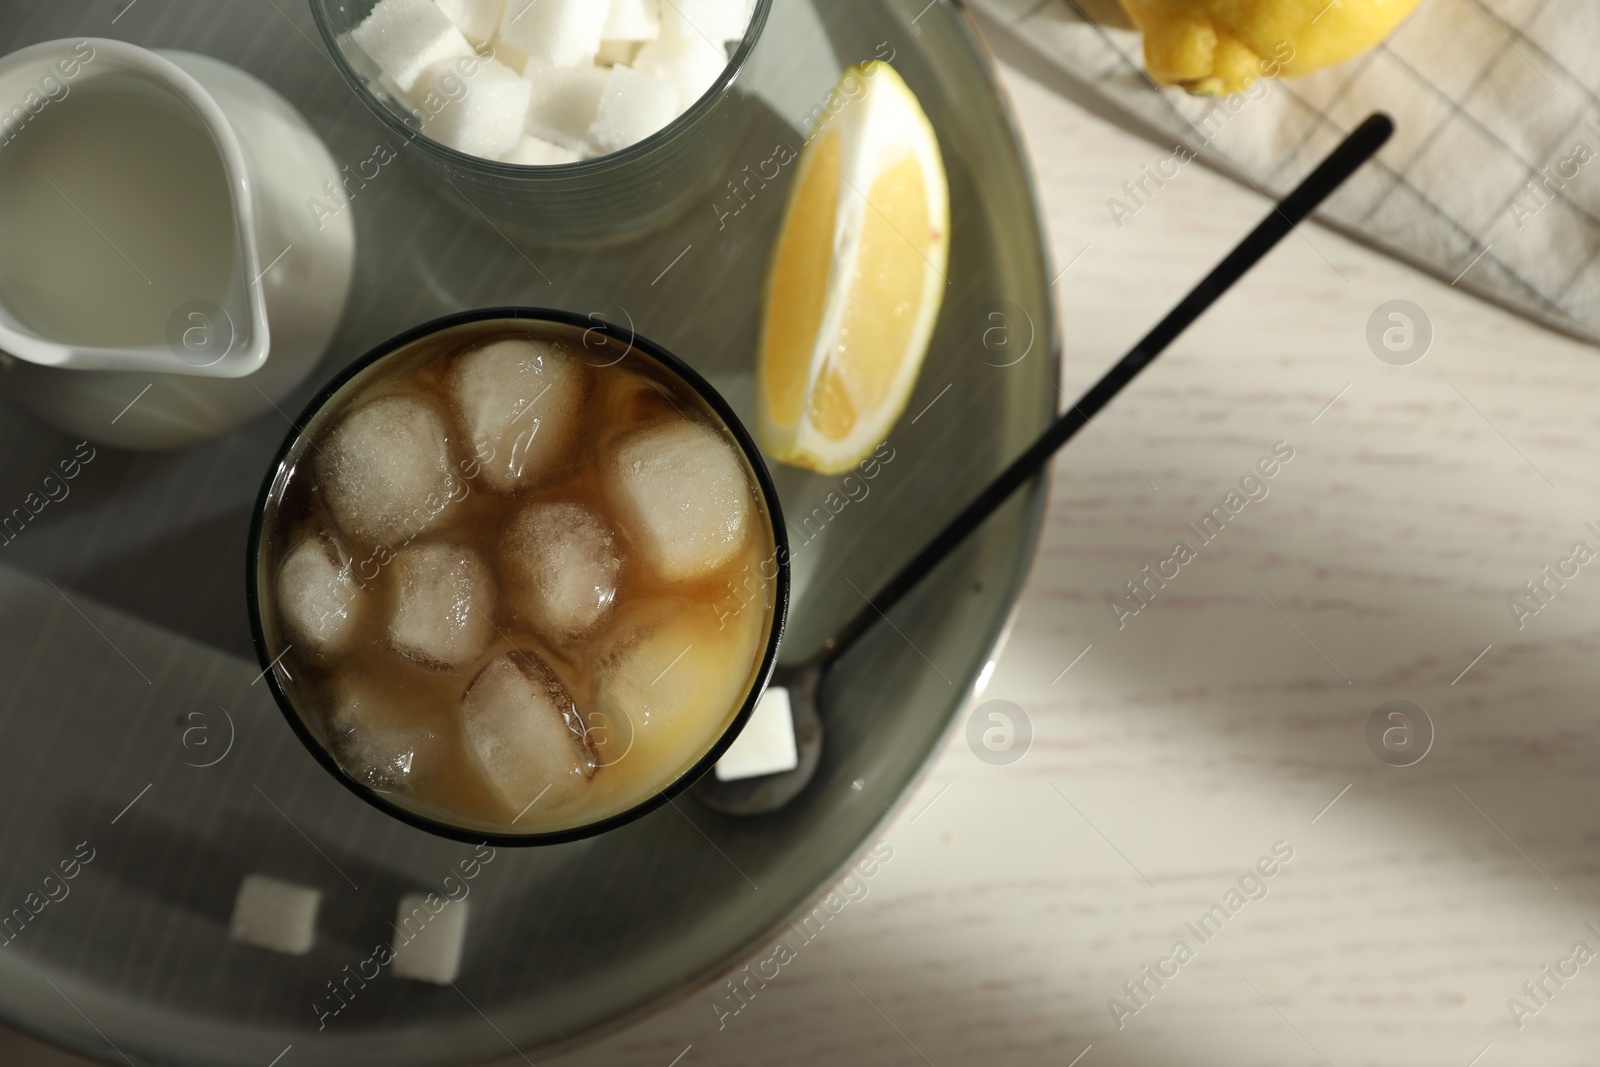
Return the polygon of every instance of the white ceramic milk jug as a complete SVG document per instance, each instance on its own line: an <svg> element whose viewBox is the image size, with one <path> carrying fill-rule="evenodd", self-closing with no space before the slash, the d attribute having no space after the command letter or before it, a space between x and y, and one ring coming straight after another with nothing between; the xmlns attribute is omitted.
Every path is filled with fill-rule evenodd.
<svg viewBox="0 0 1600 1067"><path fill-rule="evenodd" d="M183 446L226 432L274 406L310 373L338 326L351 284L355 238L350 213L312 212L306 206L342 181L338 166L305 120L279 94L252 76L213 58L185 52L156 52L113 40L90 38L45 42L0 58L0 390L45 421L76 436L115 446L152 449Z"/></svg>

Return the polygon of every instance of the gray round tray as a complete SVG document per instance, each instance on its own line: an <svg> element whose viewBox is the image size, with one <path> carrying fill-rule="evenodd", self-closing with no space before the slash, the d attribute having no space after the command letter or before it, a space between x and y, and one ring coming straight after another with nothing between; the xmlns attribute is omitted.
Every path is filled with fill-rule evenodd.
<svg viewBox="0 0 1600 1067"><path fill-rule="evenodd" d="M829 741L816 782L793 806L762 820L728 819L685 798L601 838L542 850L499 850L471 883L469 937L457 989L378 976L355 989L335 1016L330 991L394 936L390 924L402 893L435 890L475 849L431 837L378 814L328 778L292 735L257 676L244 607L244 545L254 493L288 422L270 414L229 437L173 455L93 453L61 498L0 539L0 1015L42 1037L112 1063L263 1067L293 1044L293 1065L380 1063L393 1067L515 1061L594 1036L689 990L760 947L864 848L940 742L1001 632L1031 556L1042 502L1038 485L1014 500L836 668L825 692ZM784 659L802 660L1047 422L1056 407L1056 339L1036 206L1010 117L962 9L926 0L780 0L744 82L748 123L733 170L803 141L802 122L850 63L889 57L925 104L940 136L952 187L953 237L945 309L920 383L872 481L776 470L794 549L795 595ZM264 78L306 114L340 161L358 165L385 143L397 156L349 202L360 240L353 300L323 367L283 409L291 414L337 368L403 328L453 310L495 304L553 305L628 323L696 366L748 417L762 275L787 195L789 174L758 190L735 216L709 202L645 236L601 248L549 247L494 225L363 108L333 68L299 0L30 1L0 7L0 47L85 34L214 54ZM314 950L286 958L228 940L227 923L241 877L259 871L324 891ZM79 445L0 401L0 516L22 505ZM88 855L70 880L35 914L47 876Z"/></svg>

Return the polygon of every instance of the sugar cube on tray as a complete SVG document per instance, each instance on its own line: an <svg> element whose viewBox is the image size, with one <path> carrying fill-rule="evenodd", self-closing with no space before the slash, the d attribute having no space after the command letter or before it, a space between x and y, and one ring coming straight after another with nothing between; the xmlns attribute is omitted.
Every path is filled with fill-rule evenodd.
<svg viewBox="0 0 1600 1067"><path fill-rule="evenodd" d="M429 136L466 154L526 166L553 166L620 151L666 127L709 91L727 66L730 46L744 38L756 0L380 0L369 16L349 34L349 40L377 69L357 63L363 74L404 106L429 95L447 102L423 127Z"/></svg>
<svg viewBox="0 0 1600 1067"><path fill-rule="evenodd" d="M718 781L734 781L786 772L799 767L798 752L789 690L780 686L771 686L763 693L744 728L716 765L715 774Z"/></svg>
<svg viewBox="0 0 1600 1067"><path fill-rule="evenodd" d="M321 891L255 873L245 876L238 889L229 929L229 937L241 943L289 955L300 956L310 952L315 940L315 923L321 900Z"/></svg>
<svg viewBox="0 0 1600 1067"><path fill-rule="evenodd" d="M394 927L398 935L393 947L392 972L396 977L448 986L459 976L465 941L469 904L464 900L447 900L434 894L405 894L399 902Z"/></svg>

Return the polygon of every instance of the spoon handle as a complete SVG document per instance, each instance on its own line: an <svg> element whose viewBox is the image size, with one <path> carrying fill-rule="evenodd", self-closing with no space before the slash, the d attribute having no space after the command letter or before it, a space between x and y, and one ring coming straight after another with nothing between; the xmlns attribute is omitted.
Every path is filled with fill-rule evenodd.
<svg viewBox="0 0 1600 1067"><path fill-rule="evenodd" d="M1394 122L1385 114L1375 112L1350 134L1299 186L1280 201L1261 223L1073 406L1050 426L951 521L825 644L819 658L826 663L842 654L922 580L1017 490L1044 469L1050 458L1206 310L1373 155L1393 134Z"/></svg>

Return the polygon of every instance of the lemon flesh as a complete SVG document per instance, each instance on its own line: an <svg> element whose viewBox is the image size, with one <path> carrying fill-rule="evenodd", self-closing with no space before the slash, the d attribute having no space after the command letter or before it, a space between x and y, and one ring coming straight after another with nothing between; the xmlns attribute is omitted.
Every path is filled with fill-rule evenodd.
<svg viewBox="0 0 1600 1067"><path fill-rule="evenodd" d="M1385 39L1421 0L1122 0L1130 16L1143 33L1146 66L1155 81L1183 86L1193 93L1205 95L1245 91L1256 77L1300 76L1349 59Z"/></svg>
<svg viewBox="0 0 1600 1067"><path fill-rule="evenodd" d="M846 470L872 451L902 414L927 350L943 295L948 247L948 186L934 131L912 93L889 65L873 61L846 72L802 155L767 283L757 383L757 435L768 454L779 461L827 473Z"/></svg>

